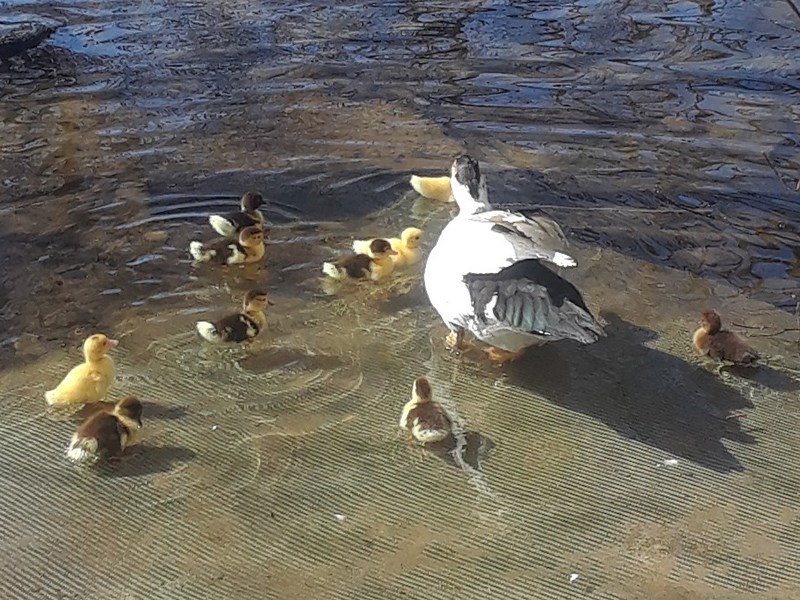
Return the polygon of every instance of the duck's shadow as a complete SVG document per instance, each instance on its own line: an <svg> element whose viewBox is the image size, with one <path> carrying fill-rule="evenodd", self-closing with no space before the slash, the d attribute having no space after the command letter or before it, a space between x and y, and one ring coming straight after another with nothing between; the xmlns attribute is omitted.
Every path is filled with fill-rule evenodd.
<svg viewBox="0 0 800 600"><path fill-rule="evenodd" d="M110 461L101 467L101 474L106 477L113 478L119 478L138 477L168 472L173 470L181 464L186 464L192 461L196 455L194 451L188 448L180 446L160 446L138 445L126 450L122 458L114 461Z"/></svg>
<svg viewBox="0 0 800 600"><path fill-rule="evenodd" d="M754 366L747 366L727 365L720 368L720 371L776 391L785 392L794 392L800 389L800 382L781 371L765 364L758 364Z"/></svg>
<svg viewBox="0 0 800 600"><path fill-rule="evenodd" d="M142 415L145 422L149 419L162 420L176 420L185 417L187 414L186 408L182 406L166 406L156 403L148 401L141 401L143 408ZM112 402L99 402L85 405L71 416L71 418L78 421L82 421L101 411L111 412L116 404Z"/></svg>
<svg viewBox="0 0 800 600"><path fill-rule="evenodd" d="M426 445L425 450L451 467L462 469L464 464L477 471L481 471L481 464L495 445L492 440L475 431L468 431L457 437L453 435L438 443ZM464 443L459 443L462 438Z"/></svg>
<svg viewBox="0 0 800 600"><path fill-rule="evenodd" d="M660 449L670 455L684 458L719 472L743 471L742 465L722 442L723 438L741 444L755 444L753 436L742 430L739 420L732 416L742 409L753 407L752 403L719 377L678 357L644 344L657 337L656 333L629 323L614 314L605 314L607 336L589 347L564 342L533 348L519 362L506 367L511 383L527 388L561 406L592 417L608 425L620 435Z"/></svg>

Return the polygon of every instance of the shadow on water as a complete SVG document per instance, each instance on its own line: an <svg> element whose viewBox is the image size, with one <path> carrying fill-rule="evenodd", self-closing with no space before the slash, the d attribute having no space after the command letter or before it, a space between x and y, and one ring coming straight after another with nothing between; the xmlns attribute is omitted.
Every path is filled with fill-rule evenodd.
<svg viewBox="0 0 800 600"><path fill-rule="evenodd" d="M742 430L739 421L731 416L735 411L753 407L751 402L716 376L680 358L644 345L657 337L654 332L627 322L613 314L605 314L607 337L590 346L583 347L569 344L545 346L533 349L519 364L508 367L511 383L530 389L563 407L589 416L606 424L620 435L720 472L743 471L742 465L722 443L723 439L744 444L755 444L754 438Z"/></svg>
<svg viewBox="0 0 800 600"><path fill-rule="evenodd" d="M102 467L101 475L112 478L119 478L138 477L168 472L183 464L187 464L193 460L196 454L193 450L180 446L155 446L141 445L130 449L122 459L110 462Z"/></svg>
<svg viewBox="0 0 800 600"><path fill-rule="evenodd" d="M475 431L467 431L457 436L452 435L441 442L427 445L424 449L449 466L458 469L462 469L462 463L477 471L482 471L482 463L489 455L495 444L491 439Z"/></svg>
<svg viewBox="0 0 800 600"><path fill-rule="evenodd" d="M738 378L752 382L775 391L784 392L795 392L800 390L800 382L783 372L764 364L760 364L754 367L748 367L732 365L726 365L719 370L728 373Z"/></svg>
<svg viewBox="0 0 800 600"><path fill-rule="evenodd" d="M142 417L145 422L150 419L159 420L177 420L183 418L188 414L185 407L179 406L168 406L144 400L140 400L143 407ZM74 414L74 420L78 421L82 421L103 410L108 411L113 410L115 404L112 402L100 402L86 405Z"/></svg>

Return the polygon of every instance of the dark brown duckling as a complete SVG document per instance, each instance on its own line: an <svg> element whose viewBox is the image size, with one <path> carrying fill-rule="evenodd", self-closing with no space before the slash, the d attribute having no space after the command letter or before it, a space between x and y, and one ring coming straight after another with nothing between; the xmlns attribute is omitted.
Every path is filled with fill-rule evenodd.
<svg viewBox="0 0 800 600"><path fill-rule="evenodd" d="M720 316L715 310L701 312L700 328L696 330L693 336L693 346L698 353L719 361L729 362L738 365L752 365L761 357L744 339L734 332L723 330Z"/></svg>
<svg viewBox="0 0 800 600"><path fill-rule="evenodd" d="M263 230L259 224L243 228L236 237L218 238L206 243L195 241L190 242L190 253L197 262L225 265L241 264L258 262L263 258L265 251Z"/></svg>
<svg viewBox="0 0 800 600"><path fill-rule="evenodd" d="M379 281L389 276L395 267L391 256L398 255L387 240L378 238L371 241L366 254L354 254L335 261L323 263L322 272L335 280L352 279L369 279L373 281Z"/></svg>
<svg viewBox="0 0 800 600"><path fill-rule="evenodd" d="M140 440L140 430L142 426L142 404L135 396L129 396L119 401L111 408L97 411L80 424L72 438L66 454L71 462L93 464L104 458L115 458L120 456L127 447L137 444Z"/></svg>
<svg viewBox="0 0 800 600"><path fill-rule="evenodd" d="M409 431L416 440L423 444L440 442L446 439L451 433L451 422L445 410L432 399L432 389L428 380L423 377L418 377L413 383L411 400L404 405L400 420L400 427Z"/></svg>
<svg viewBox="0 0 800 600"><path fill-rule="evenodd" d="M263 215L258 209L264 204L264 200L261 194L254 192L246 192L242 197L240 202L241 211L227 213L209 216L209 222L212 228L222 236L231 237L236 236L243 228L255 225L263 225L264 221Z"/></svg>
<svg viewBox="0 0 800 600"><path fill-rule="evenodd" d="M264 312L269 302L266 292L261 290L251 290L244 296L242 312L228 315L214 322L201 321L196 324L196 328L200 336L207 341L214 343L234 343L249 342L266 329L266 318Z"/></svg>

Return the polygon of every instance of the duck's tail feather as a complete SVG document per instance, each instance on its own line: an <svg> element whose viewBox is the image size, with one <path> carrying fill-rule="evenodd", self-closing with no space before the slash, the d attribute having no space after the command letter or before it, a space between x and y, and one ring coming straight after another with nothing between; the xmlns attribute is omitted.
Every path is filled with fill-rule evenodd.
<svg viewBox="0 0 800 600"><path fill-rule="evenodd" d="M227 219L219 215L210 215L208 221L212 228L219 234L226 237L235 235L236 229L234 225Z"/></svg>
<svg viewBox="0 0 800 600"><path fill-rule="evenodd" d="M221 343L223 340L222 336L213 323L205 321L196 322L196 329L199 335L208 342L215 343Z"/></svg>
<svg viewBox="0 0 800 600"><path fill-rule="evenodd" d="M330 262L324 262L322 266L322 272L329 277L333 279L340 280L344 278L344 275L341 269L338 268L334 263Z"/></svg>

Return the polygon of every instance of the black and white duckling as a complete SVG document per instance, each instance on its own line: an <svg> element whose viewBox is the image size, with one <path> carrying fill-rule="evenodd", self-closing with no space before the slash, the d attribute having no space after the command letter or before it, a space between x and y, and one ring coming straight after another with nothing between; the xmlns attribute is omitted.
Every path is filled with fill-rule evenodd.
<svg viewBox="0 0 800 600"><path fill-rule="evenodd" d="M393 257L393 261L396 267L411 266L418 263L422 258L422 250L420 246L421 239L423 234L422 230L415 227L410 227L403 230L399 238L391 238L387 239L391 247L396 253ZM369 244L374 240L357 240L353 242L353 250L357 253L362 254L367 253L369 249Z"/></svg>
<svg viewBox="0 0 800 600"><path fill-rule="evenodd" d="M451 191L450 176L427 177L411 175L409 182L413 189L419 194L424 197L442 202L453 202L454 200Z"/></svg>
<svg viewBox="0 0 800 600"><path fill-rule="evenodd" d="M747 366L755 364L760 358L759 354L741 337L736 333L723 329L720 315L715 310L701 312L700 328L696 330L693 336L693 348L700 354L721 362L733 363L734 365Z"/></svg>
<svg viewBox="0 0 800 600"><path fill-rule="evenodd" d="M135 396L129 396L116 403L112 409L99 411L89 417L81 424L73 435L66 453L67 457L71 462L93 464L104 458L115 458L120 456L126 448L139 443L141 437L140 432L142 425L142 404Z"/></svg>
<svg viewBox="0 0 800 600"><path fill-rule="evenodd" d="M209 216L209 222L212 228L220 235L228 237L235 236L244 228L255 225L263 225L265 219L258 209L265 203L262 195L255 192L246 192L242 197L240 203L241 211L227 213Z"/></svg>
<svg viewBox="0 0 800 600"><path fill-rule="evenodd" d="M397 253L387 240L378 238L371 241L365 254L355 254L335 261L323 263L322 272L335 280L352 279L369 279L373 281L380 281L386 278L393 272L394 266L393 258Z"/></svg>
<svg viewBox="0 0 800 600"><path fill-rule="evenodd" d="M451 422L445 410L433 400L432 388L428 380L423 377L419 377L413 382L411 400L404 405L400 419L400 427L410 432L414 439L423 444L442 442L451 434Z"/></svg>
<svg viewBox="0 0 800 600"><path fill-rule="evenodd" d="M265 251L263 230L260 225L247 226L240 231L237 237L218 238L206 243L195 241L190 242L190 252L196 262L224 265L230 265L252 263L258 262L263 258Z"/></svg>
<svg viewBox="0 0 800 600"><path fill-rule="evenodd" d="M490 358L502 362L518 358L527 347L561 339L572 339L588 345L604 334L576 287L556 273L547 263L564 268L576 266L575 260L563 251L568 243L558 224L543 216L526 216L517 212L492 209L489 204L485 178L481 176L478 162L463 154L454 160L451 171L451 188L460 213L447 224L429 255L425 268L424 281L429 299L450 331L446 342L452 348L460 348L465 331L491 347L488 351Z"/></svg>
<svg viewBox="0 0 800 600"><path fill-rule="evenodd" d="M228 315L214 322L204 321L197 322L196 329L199 334L204 340L214 343L235 343L250 342L266 329L266 318L264 312L269 302L266 292L261 290L252 290L247 292L244 298L241 312Z"/></svg>

